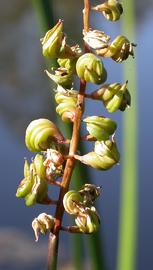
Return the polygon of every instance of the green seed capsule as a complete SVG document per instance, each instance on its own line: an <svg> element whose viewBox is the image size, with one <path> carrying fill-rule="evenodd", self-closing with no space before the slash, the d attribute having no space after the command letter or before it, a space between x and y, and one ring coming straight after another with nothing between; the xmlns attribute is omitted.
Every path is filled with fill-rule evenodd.
<svg viewBox="0 0 153 270"><path fill-rule="evenodd" d="M81 162L94 168L100 170L107 170L111 168L116 164L119 162L120 156L115 142L110 140L106 140L108 141L96 141L94 151L92 152L90 152L83 156L75 155L75 158Z"/></svg>
<svg viewBox="0 0 153 270"><path fill-rule="evenodd" d="M18 188L17 187L16 197L20 198L24 198L30 191L32 187L33 182L31 177L30 176L25 178L21 181L21 182Z"/></svg>
<svg viewBox="0 0 153 270"><path fill-rule="evenodd" d="M81 232L86 233L95 233L98 229L100 224L100 220L98 215L97 212L96 212L94 207L92 208L85 208L84 213L81 213L76 217L75 222L78 227L79 227Z"/></svg>
<svg viewBox="0 0 153 270"><path fill-rule="evenodd" d="M115 61L119 63L127 59L129 56L130 54L134 59L134 54L133 47L137 46L135 44L130 42L126 37L119 35L121 36L117 36L114 40L108 47L108 48L97 50L96 51L98 55L105 57L110 57Z"/></svg>
<svg viewBox="0 0 153 270"><path fill-rule="evenodd" d="M44 178L46 177L46 169L44 165L43 166L44 160L45 160L43 155L37 154L35 157L33 163L34 161L34 165L35 167L36 173L39 177Z"/></svg>
<svg viewBox="0 0 153 270"><path fill-rule="evenodd" d="M82 201L82 197L81 196L78 192L74 190L69 190L71 191L68 191L65 195L63 199L63 205L65 209L69 214L73 215L77 215L79 211L77 207L76 206L75 202L80 202Z"/></svg>
<svg viewBox="0 0 153 270"><path fill-rule="evenodd" d="M99 116L90 116L92 117L88 117L83 120L87 125L87 129L90 135L97 139L97 140L102 141L100 140L105 140L109 139L109 136L113 134L115 131L117 127L117 124L115 122L108 118Z"/></svg>
<svg viewBox="0 0 153 270"><path fill-rule="evenodd" d="M87 82L90 82L96 84L100 84L106 80L107 76L107 74L102 62L102 61L93 54L91 53L87 53L85 54L84 54L80 57L79 58L76 64L76 68L77 74L79 77Z"/></svg>
<svg viewBox="0 0 153 270"><path fill-rule="evenodd" d="M49 148L52 140L55 141L62 142L64 139L62 135L54 123L47 119L38 119L32 121L27 128L25 138L25 142L28 149L33 152L41 151L46 150Z"/></svg>
<svg viewBox="0 0 153 270"><path fill-rule="evenodd" d="M63 121L66 122L73 122L75 117L76 106L77 102L77 95L72 94L69 92L70 93L65 93L59 92L55 95L55 99L58 104L59 104L56 108L56 112L61 116Z"/></svg>
<svg viewBox="0 0 153 270"><path fill-rule="evenodd" d="M20 198L24 198L30 191L32 187L33 183L33 178L31 173L30 172L30 168L29 164L27 160L25 160L24 169L24 178L20 183L19 187L17 188L16 197Z"/></svg>
<svg viewBox="0 0 153 270"><path fill-rule="evenodd" d="M102 4L98 5L94 7L91 8L94 10L102 13L106 19L111 21L115 21L119 20L122 13L123 13L123 9L121 4L118 1L114 0L108 0L108 1Z"/></svg>
<svg viewBox="0 0 153 270"><path fill-rule="evenodd" d="M37 201L36 200L36 194L34 193L31 193L27 194L25 198L25 202L26 206L28 206L29 207L34 205L34 203L35 205Z"/></svg>
<svg viewBox="0 0 153 270"><path fill-rule="evenodd" d="M94 99L101 100L106 108L110 113L116 112L118 110L124 111L126 108L126 107L130 106L131 100L130 94L127 88L127 82L123 84L116 83L110 84L106 84L102 86L103 87L98 90L94 91L91 95L92 98Z"/></svg>
<svg viewBox="0 0 153 270"><path fill-rule="evenodd" d="M118 36L111 44L110 46L110 50L112 54L112 59L117 62L122 62L122 61L127 59L130 54L134 59L134 55L133 46L137 46L136 45L130 42L126 37L122 36Z"/></svg>
<svg viewBox="0 0 153 270"><path fill-rule="evenodd" d="M63 35L63 31L62 33L63 28L63 24L61 20L59 20L57 24L50 30L45 34L44 38L41 39L42 47L42 52L45 57L52 58L57 58L59 55L60 49L62 45Z"/></svg>

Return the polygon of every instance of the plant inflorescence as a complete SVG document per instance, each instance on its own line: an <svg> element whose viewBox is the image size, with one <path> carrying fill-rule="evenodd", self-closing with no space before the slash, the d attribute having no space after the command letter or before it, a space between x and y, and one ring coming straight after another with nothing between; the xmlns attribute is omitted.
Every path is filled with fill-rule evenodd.
<svg viewBox="0 0 153 270"><path fill-rule="evenodd" d="M63 30L63 21L59 20L55 26L45 34L44 38L41 39L43 55L50 59L57 59L58 67L46 72L50 79L55 82L56 86L55 100L57 104L56 111L64 122L71 122L73 127L71 139L65 138L59 128L51 121L43 118L32 121L27 128L25 138L25 142L28 149L36 154L31 163L25 160L24 169L24 177L17 190L16 197L24 198L26 206L31 206L37 203L47 205L51 204L56 205L56 209L54 217L45 213L41 213L38 217L33 220L32 224L37 242L40 233L50 232L49 241L48 264L48 269L52 269L56 267L58 250L59 234L61 230L73 233L85 233L89 234L97 231L100 223L100 217L95 206L95 202L100 194L101 188L93 184L86 183L78 190L69 190L72 174L76 160L98 170L107 170L111 168L119 162L120 156L115 139L115 133L117 126L116 122L104 116L92 115L83 119L86 98L91 99L93 103L97 101L101 102L110 114L119 110L123 111L130 106L131 101L130 94L127 88L127 82L123 83L104 83L107 79L107 72L102 61L102 57L108 57L119 63L127 59L129 55L134 56L133 48L134 44L129 41L125 36L119 35L112 42L110 37L106 33L91 28L89 24L89 18L90 12L100 12L107 20L114 21L119 20L123 12L123 6L116 0L111 0L92 7L89 0L84 0L83 21L83 31L84 49L81 49L79 45L69 46L67 43L66 36ZM78 155L77 150L80 139L90 142L94 142L94 147L92 151L86 154ZM62 221L63 215L65 211L75 217L75 225L71 226L63 226ZM48 193L48 185L55 185L59 187L59 199L53 200ZM88 82L97 85L101 86L90 94L85 90ZM74 89L73 79L76 75L80 81L80 90ZM84 136L80 136L80 128L82 124L86 125L87 132Z"/></svg>

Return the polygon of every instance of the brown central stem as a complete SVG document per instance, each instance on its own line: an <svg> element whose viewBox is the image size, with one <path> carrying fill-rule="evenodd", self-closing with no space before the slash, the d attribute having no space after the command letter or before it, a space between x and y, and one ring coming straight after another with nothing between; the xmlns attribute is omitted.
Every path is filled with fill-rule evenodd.
<svg viewBox="0 0 153 270"><path fill-rule="evenodd" d="M80 129L81 121L84 110L84 103L85 95L86 83L84 80L80 80L80 88L78 96L77 105L75 113L75 120L73 126L72 136L70 144L69 153L70 158L68 158L66 164L64 172L63 179L61 183L61 187L56 209L55 214L55 218L56 220L54 229L50 234L49 238L48 253L48 270L55 270L56 268L58 252L59 231L60 231L62 224L62 220L64 212L63 202L63 198L69 189L71 178L75 164L75 160L73 157L77 150L80 136ZM88 31L89 27L89 13L90 7L89 0L84 0L83 21L84 27L84 31ZM85 52L89 51L88 50L85 45Z"/></svg>

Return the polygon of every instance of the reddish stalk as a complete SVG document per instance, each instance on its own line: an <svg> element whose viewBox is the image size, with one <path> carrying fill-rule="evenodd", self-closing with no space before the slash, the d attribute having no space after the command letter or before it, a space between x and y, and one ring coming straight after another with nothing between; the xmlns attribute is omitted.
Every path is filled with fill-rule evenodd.
<svg viewBox="0 0 153 270"><path fill-rule="evenodd" d="M84 80L80 80L80 88L78 96L76 112L75 110L75 120L73 126L72 137L70 143L69 153L69 157L67 160L61 185L59 196L55 213L55 220L56 218L55 226L52 232L50 233L48 247L48 270L56 270L58 253L59 233L60 230L62 225L62 220L64 212L63 202L63 198L66 193L69 189L69 185L71 180L72 173L75 165L75 160L73 157L77 150L80 137L80 129L81 121L84 110L84 103L85 95L86 83ZM90 7L89 0L84 0L83 21L83 23L84 31L88 31L89 27L89 15ZM85 44L85 52L89 51L88 46L87 48Z"/></svg>

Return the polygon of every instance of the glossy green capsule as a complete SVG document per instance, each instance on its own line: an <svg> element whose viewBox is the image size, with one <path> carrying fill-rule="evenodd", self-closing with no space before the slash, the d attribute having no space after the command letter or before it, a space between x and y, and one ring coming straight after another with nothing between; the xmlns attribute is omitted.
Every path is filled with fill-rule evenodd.
<svg viewBox="0 0 153 270"><path fill-rule="evenodd" d="M85 212L80 214L76 217L75 222L78 227L79 227L81 232L86 233L95 233L98 229L100 224L100 220L98 215L96 211L91 208L87 208L83 211ZM95 209L94 206L93 209Z"/></svg>
<svg viewBox="0 0 153 270"><path fill-rule="evenodd" d="M24 169L24 178L20 183L18 189L17 187L16 197L20 198L24 198L31 190L33 183L33 177L30 171L30 167L28 162L29 161L25 160Z"/></svg>
<svg viewBox="0 0 153 270"><path fill-rule="evenodd" d="M116 122L115 122L109 118L104 117L100 116L90 116L92 117L88 117L83 120L86 124L86 127L90 135L97 139L97 140L102 141L100 140L105 140L109 139L109 136L113 134L114 134L115 130L116 130L117 126Z"/></svg>
<svg viewBox="0 0 153 270"><path fill-rule="evenodd" d="M63 27L63 22L60 20L59 20L56 25L45 34L44 38L41 39L42 47L42 52L45 57L52 58L57 58L59 56L61 45L62 47L63 35L63 31L62 33Z"/></svg>
<svg viewBox="0 0 153 270"><path fill-rule="evenodd" d="M72 190L68 191L65 195L63 199L63 205L65 209L69 214L73 215L77 215L79 213L79 209L76 206L75 202L82 202L82 198L80 194L76 191L75 190Z"/></svg>
<svg viewBox="0 0 153 270"><path fill-rule="evenodd" d="M124 111L126 108L130 106L131 102L131 97L129 92L127 88L127 82L123 84L116 83L110 84L106 84L104 85L99 89L95 91L91 94L92 98L99 100L101 100L108 111L108 112L112 113L117 111L118 110Z"/></svg>
<svg viewBox="0 0 153 270"><path fill-rule="evenodd" d="M130 54L134 59L134 55L133 46L137 46L136 45L132 43L124 36L120 36L122 35L118 36L115 39L111 44L109 48L110 51L112 55L111 57L114 61L119 62L121 62L127 59L129 56Z"/></svg>
<svg viewBox="0 0 153 270"><path fill-rule="evenodd" d="M47 119L46 119L40 118L42 119L33 120L29 125L26 130L25 138L25 142L28 149L33 152L37 152L47 150L47 148L49 148L52 141L61 142L65 139L64 138L59 130L54 123Z"/></svg>
<svg viewBox="0 0 153 270"><path fill-rule="evenodd" d="M64 122L73 122L75 115L77 100L77 95L71 94L72 93L67 94L65 93L57 92L55 96L55 99L58 104L57 108L56 106L56 111L61 117Z"/></svg>
<svg viewBox="0 0 153 270"><path fill-rule="evenodd" d="M119 20L122 13L123 13L123 9L122 4L115 0L108 0L108 1L94 7L91 8L94 10L102 13L106 19L111 21L115 21Z"/></svg>
<svg viewBox="0 0 153 270"><path fill-rule="evenodd" d="M107 73L101 60L93 54L91 53L86 53L79 57L78 61L77 59L76 67L77 75L82 79L86 81L86 82L90 82L96 84L100 84L105 81L107 77Z"/></svg>
<svg viewBox="0 0 153 270"><path fill-rule="evenodd" d="M75 154L75 158L81 162L94 168L100 170L107 170L111 168L116 164L118 164L120 158L120 154L119 153L115 142L110 140L106 140L108 141L96 141L94 151L88 153L82 156L76 155Z"/></svg>

